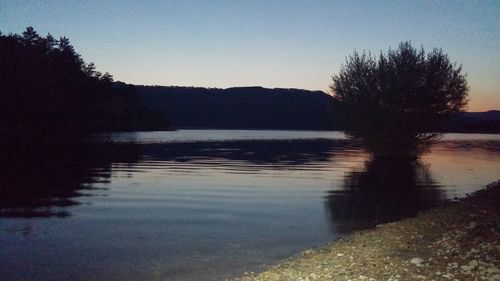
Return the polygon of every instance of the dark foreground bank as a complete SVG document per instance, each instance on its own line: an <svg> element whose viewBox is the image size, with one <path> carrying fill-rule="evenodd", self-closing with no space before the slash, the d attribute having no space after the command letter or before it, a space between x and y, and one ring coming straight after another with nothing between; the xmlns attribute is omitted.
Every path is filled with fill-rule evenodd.
<svg viewBox="0 0 500 281"><path fill-rule="evenodd" d="M249 273L235 280L244 281L270 280L274 281L309 280L385 280L390 281L401 280L500 280L500 180L463 200L424 212L415 217L392 223L380 225L373 229L356 233L318 249L305 251L300 256L283 262L259 274Z"/></svg>

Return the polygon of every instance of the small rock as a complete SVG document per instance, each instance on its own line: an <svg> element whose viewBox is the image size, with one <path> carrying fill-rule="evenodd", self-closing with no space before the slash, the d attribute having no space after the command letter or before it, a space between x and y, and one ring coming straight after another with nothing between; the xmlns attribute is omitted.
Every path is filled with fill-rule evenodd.
<svg viewBox="0 0 500 281"><path fill-rule="evenodd" d="M461 266L461 269L463 273L470 273L470 272L473 268L474 267L463 265L465 266Z"/></svg>
<svg viewBox="0 0 500 281"><path fill-rule="evenodd" d="M454 275L450 273L446 273L448 274L443 274L442 276L448 279L450 279L454 277Z"/></svg>
<svg viewBox="0 0 500 281"><path fill-rule="evenodd" d="M305 255L310 255L314 253L314 251L309 249L307 250L306 250L302 253Z"/></svg>
<svg viewBox="0 0 500 281"><path fill-rule="evenodd" d="M500 273L500 270L497 268L495 267L491 267L487 269L486 272L488 272L490 274L496 273Z"/></svg>
<svg viewBox="0 0 500 281"><path fill-rule="evenodd" d="M414 258L412 258L410 262L413 264L418 265L420 265L424 260L422 258L416 257Z"/></svg>
<svg viewBox="0 0 500 281"><path fill-rule="evenodd" d="M472 260L467 264L471 267L474 268L478 266L478 262L476 260Z"/></svg>
<svg viewBox="0 0 500 281"><path fill-rule="evenodd" d="M479 250L478 250L474 248L472 248L469 252L469 254L478 253L479 253Z"/></svg>

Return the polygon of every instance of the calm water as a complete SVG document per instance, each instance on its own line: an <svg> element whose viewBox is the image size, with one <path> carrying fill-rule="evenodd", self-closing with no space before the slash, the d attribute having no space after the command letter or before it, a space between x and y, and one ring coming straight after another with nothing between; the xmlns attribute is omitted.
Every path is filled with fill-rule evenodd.
<svg viewBox="0 0 500 281"><path fill-rule="evenodd" d="M0 236L0 280L216 280L256 270L308 248L318 246L355 230L414 215L420 210L440 204L445 200L462 197L500 178L500 135L449 134L417 162L372 159L357 145L347 140L338 132L185 130L173 132L120 133L95 136L91 144L39 149L35 148L5 153L1 163Z"/></svg>

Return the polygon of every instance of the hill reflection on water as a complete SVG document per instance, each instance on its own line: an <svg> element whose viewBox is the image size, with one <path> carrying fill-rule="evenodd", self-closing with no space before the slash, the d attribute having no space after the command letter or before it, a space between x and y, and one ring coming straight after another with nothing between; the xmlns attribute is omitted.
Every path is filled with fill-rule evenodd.
<svg viewBox="0 0 500 281"><path fill-rule="evenodd" d="M103 144L89 142L72 145L60 144L53 146L15 148L17 150L6 150L0 171L3 195L0 201L0 217L47 217L54 216L63 217L71 215L70 206L79 204L78 197L85 196L92 196L93 184L103 184L110 183L114 173L126 171L128 166L133 172L135 167L171 169L176 172L192 172L204 167L214 167L228 172L257 173L262 169L285 170L302 169L313 163L326 163L330 161L332 149L351 149L352 145L345 141L249 141L149 144L122 143L118 144L107 143Z"/></svg>

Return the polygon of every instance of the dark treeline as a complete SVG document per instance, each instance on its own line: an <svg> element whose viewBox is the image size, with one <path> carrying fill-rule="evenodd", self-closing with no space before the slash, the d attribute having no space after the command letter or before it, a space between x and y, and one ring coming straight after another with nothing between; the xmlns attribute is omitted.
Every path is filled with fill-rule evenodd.
<svg viewBox="0 0 500 281"><path fill-rule="evenodd" d="M339 128L335 118L335 112L332 97L320 91L311 91L296 89L270 89L259 87L241 87L224 89L191 87L136 86L139 95L144 99L146 104L159 113L170 122L173 127L182 128L212 128L235 129L315 129L322 130Z"/></svg>
<svg viewBox="0 0 500 281"><path fill-rule="evenodd" d="M45 37L40 36L33 28L29 27L21 35L13 34L6 35L0 34L0 132L5 136L19 135L19 133L25 133L31 136L39 135L50 135L56 133L60 135L78 134L89 131L149 128L159 125L160 121L145 108L138 105L133 86L114 83L112 76L108 73L102 74L96 70L93 63L86 64L71 44L68 38L62 37L57 40L50 33Z"/></svg>

